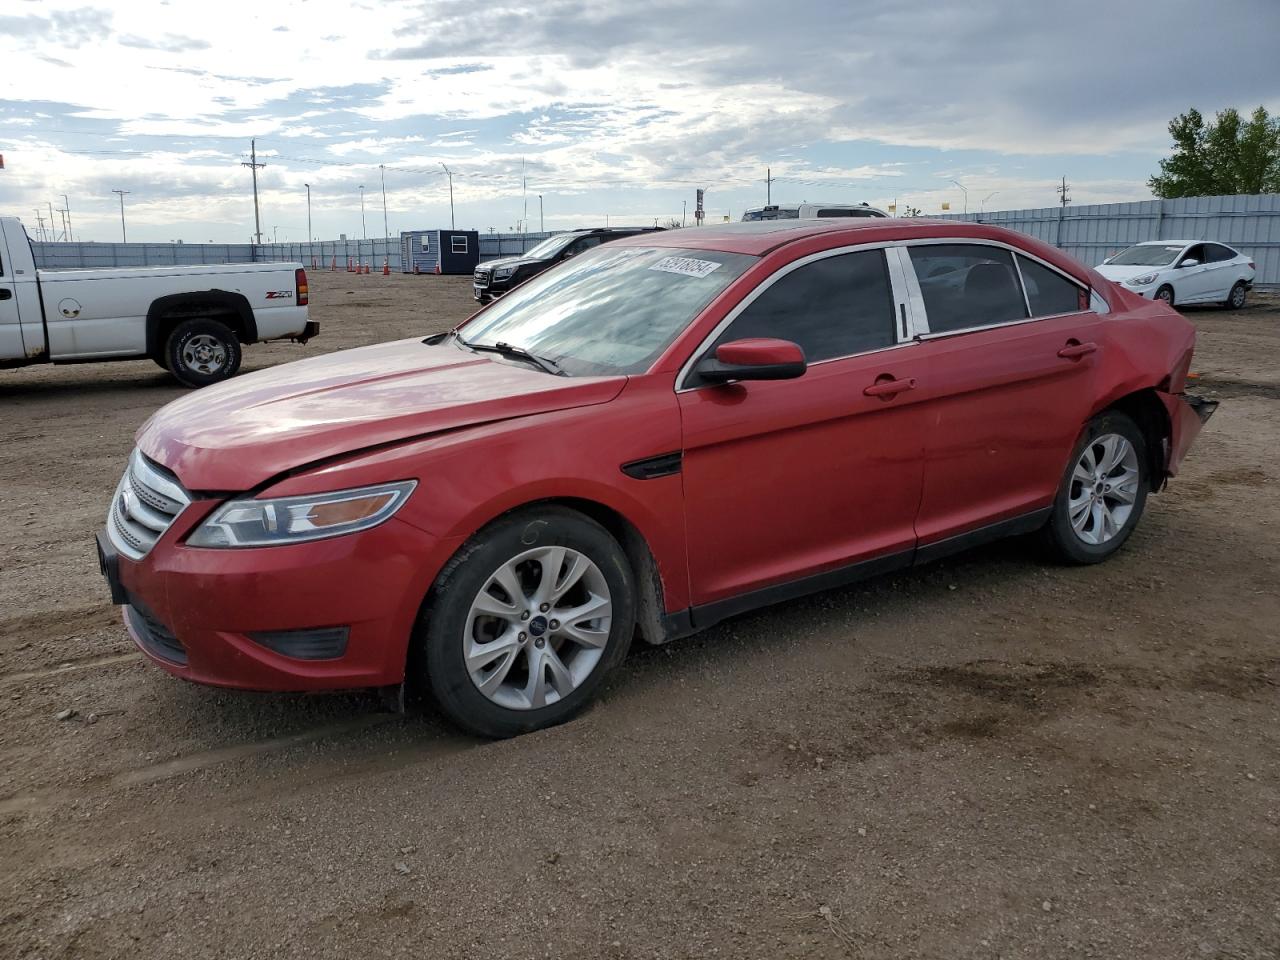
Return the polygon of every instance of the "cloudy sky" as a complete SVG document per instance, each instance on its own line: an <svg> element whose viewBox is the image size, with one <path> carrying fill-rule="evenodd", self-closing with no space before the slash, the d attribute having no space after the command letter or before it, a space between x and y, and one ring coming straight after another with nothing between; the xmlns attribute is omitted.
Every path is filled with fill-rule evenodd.
<svg viewBox="0 0 1280 960"><path fill-rule="evenodd" d="M449 225L449 192L441 161L452 169L458 227L507 230L526 218L537 229L541 193L547 229L678 217L702 185L714 220L765 202L765 168L772 168L774 202L816 200L962 209L965 185L971 210L1052 205L1057 179L1066 174L1076 204L1148 198L1145 183L1168 148L1167 120L1192 105L1209 114L1226 106L1280 108L1280 0L1073 0L966 0L962 3L891 0L741 0L737 2L509 0L345 0L140 0L94 6L92 0L4 0L0 14L0 214L18 214L36 231L36 214L69 199L75 239L119 240L119 205L113 189L125 190L130 240L247 241L254 229L248 146L257 137L263 233L298 242L307 236L306 186L311 184L313 236L382 236L384 174L389 231Z"/></svg>

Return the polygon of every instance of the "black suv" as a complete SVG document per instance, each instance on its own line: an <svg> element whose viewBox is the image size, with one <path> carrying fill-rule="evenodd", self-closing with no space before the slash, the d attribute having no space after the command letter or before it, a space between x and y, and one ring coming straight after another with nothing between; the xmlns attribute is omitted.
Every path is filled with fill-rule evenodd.
<svg viewBox="0 0 1280 960"><path fill-rule="evenodd" d="M629 228L602 228L573 231L555 235L541 242L521 255L481 263L475 270L473 276L473 292L476 300L485 303L556 264L605 242L662 229L633 227Z"/></svg>

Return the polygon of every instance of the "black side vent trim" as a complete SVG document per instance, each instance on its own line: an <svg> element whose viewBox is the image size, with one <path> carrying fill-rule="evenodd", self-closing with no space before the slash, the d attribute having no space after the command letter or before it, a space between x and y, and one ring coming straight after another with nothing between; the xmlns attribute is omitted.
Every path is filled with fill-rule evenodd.
<svg viewBox="0 0 1280 960"><path fill-rule="evenodd" d="M630 462L622 465L621 469L624 474L635 479L646 480L660 478L680 473L682 466L682 451L676 451Z"/></svg>
<svg viewBox="0 0 1280 960"><path fill-rule="evenodd" d="M349 636L349 626L282 631L251 632L247 634L250 639L281 655L296 659L309 660L337 659L345 654Z"/></svg>

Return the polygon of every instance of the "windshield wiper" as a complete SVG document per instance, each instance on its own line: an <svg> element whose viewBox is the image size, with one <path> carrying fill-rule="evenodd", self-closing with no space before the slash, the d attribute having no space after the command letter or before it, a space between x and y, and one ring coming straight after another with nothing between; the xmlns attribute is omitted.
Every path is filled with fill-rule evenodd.
<svg viewBox="0 0 1280 960"><path fill-rule="evenodd" d="M524 348L501 341L491 344L483 344L473 343L464 339L459 335L455 333L456 340L462 345L474 351L495 353L508 358L521 360L532 364L551 374L559 376L566 376L565 372L552 360L532 353Z"/></svg>

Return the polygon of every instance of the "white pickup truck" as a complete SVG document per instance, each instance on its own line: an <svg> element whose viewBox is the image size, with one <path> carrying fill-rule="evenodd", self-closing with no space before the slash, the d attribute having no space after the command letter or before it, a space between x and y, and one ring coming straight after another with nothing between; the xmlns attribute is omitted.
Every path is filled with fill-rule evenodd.
<svg viewBox="0 0 1280 960"><path fill-rule="evenodd" d="M0 369L39 363L76 363L137 358L154 360L187 386L201 387L231 377L241 365L241 345L287 338L303 344L318 334L318 323L308 320L308 291L306 274L300 263L266 263L37 271L31 244L19 218L0 217Z"/></svg>

